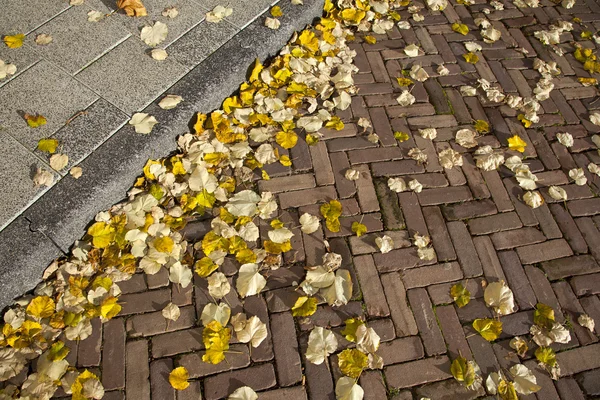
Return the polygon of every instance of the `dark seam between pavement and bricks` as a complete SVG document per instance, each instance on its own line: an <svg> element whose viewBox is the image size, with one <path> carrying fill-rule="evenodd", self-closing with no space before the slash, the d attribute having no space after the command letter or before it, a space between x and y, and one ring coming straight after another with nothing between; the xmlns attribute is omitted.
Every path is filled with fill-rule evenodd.
<svg viewBox="0 0 600 400"><path fill-rule="evenodd" d="M107 209L125 198L126 192L132 185L148 159L161 158L176 150L176 137L189 131L190 121L197 112L209 112L219 107L224 99L234 93L245 79L255 59L265 60L277 54L293 34L322 14L324 0L305 0L303 6L295 6L286 1L279 5L282 9L281 26L277 31L264 27L264 18L267 10L218 49L164 93L182 96L184 100L176 109L163 110L154 102L142 111L156 117L159 123L149 135L136 134L130 125L126 124L79 164L85 173L77 180L69 175L62 179L5 228L0 233L0 308L6 307L17 297L32 289L40 282L44 269L55 259L68 253L72 244L85 233L85 228L93 219L96 213Z"/></svg>

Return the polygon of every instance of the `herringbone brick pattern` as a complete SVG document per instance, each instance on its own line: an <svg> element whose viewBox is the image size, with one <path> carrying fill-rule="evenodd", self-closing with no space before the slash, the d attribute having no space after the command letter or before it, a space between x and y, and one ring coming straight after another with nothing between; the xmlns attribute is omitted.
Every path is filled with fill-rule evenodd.
<svg viewBox="0 0 600 400"><path fill-rule="evenodd" d="M292 252L285 255L285 266L271 273L265 292L241 301L233 291L226 298L234 314L243 311L268 323L269 335L260 347L250 350L246 344L234 344L227 361L215 366L203 363L200 312L211 299L201 279L184 291L170 286L165 268L156 276L137 275L123 285L123 312L103 326L94 326L94 336L72 345L71 360L100 374L109 399L162 400L221 399L243 384L259 392L261 399L334 399L334 381L340 376L334 355L329 366L308 364L304 356L309 330L315 326L330 327L338 333L347 317L363 316L382 338L383 371L367 371L359 378L367 399L471 399L485 396L484 391L467 391L450 376L450 361L459 354L478 363L484 376L519 361L507 343L514 336L528 334L535 303L542 302L555 308L558 321L567 323L572 332L572 342L557 347L562 379L554 381L538 367L531 353L524 363L533 370L543 390L524 398L577 400L600 395L600 265L600 200L597 196L599 179L586 171L588 162L600 163L600 157L590 137L600 129L588 121L588 111L600 108L596 87L582 87L576 77L589 75L569 53L560 58L533 37L533 33L560 19L580 18L593 32L600 28L600 5L591 0L579 1L570 11L544 0L539 8L517 8L506 0L502 11L492 11L486 16L502 34L501 40L485 46L476 65L463 62L464 41L482 41L473 20L490 6L480 1L468 7L454 3L442 12L424 12L424 22L411 21L413 30L394 29L371 46L360 39L351 47L357 51L356 63L360 70L355 78L359 91L348 110L338 114L346 124L342 131L326 131L324 139L312 148L301 142L289 152L294 164L293 173L277 164L267 170L273 179L259 182L259 189L277 193L282 211L281 219L297 227L299 215L305 212L317 215L319 203L337 198L343 203L342 229L336 234L323 229L307 236L296 227ZM493 130L479 142L498 148L516 133L528 143L525 162L538 177L546 203L535 210L522 203L522 191L507 168L486 172L476 168L469 152L451 140L459 128L472 126L474 119L488 120ZM318 265L325 251L324 238L334 252L341 254L355 281L353 301L340 308L322 307L310 318L293 318L290 310L297 296L293 287L304 278L303 265ZM534 58L557 62L562 71L548 100L541 102L540 122L525 130L511 108L490 102L479 96L463 97L458 88L482 78L495 82L506 92L530 97L540 74L532 68ZM482 281L505 280L514 293L519 312L501 318L505 329L500 339L491 344L472 332L471 321L491 315L483 300ZM395 78L415 63L421 64L432 77L411 89L417 103L403 108L395 102L400 90ZM420 260L410 240L414 232L431 235L438 259L428 262ZM177 394L168 384L168 374L175 366L186 366L193 381L188 390ZM389 191L388 177L417 178L424 186L422 193ZM449 146L463 154L465 165L448 170L438 165L437 152ZM460 310L448 295L451 285L464 281L475 298ZM384 231L394 239L396 250L381 255L373 240ZM181 319L168 324L159 311L171 301L181 307ZM381 144L371 143L356 123L362 117L370 120ZM589 184L577 187L567 176L571 168L585 168ZM559 185L569 193L567 203L554 201L546 192L549 185ZM577 324L576 319L585 312L597 321L595 335ZM196 222L187 227L188 237L200 237L209 229L209 222ZM429 162L422 166L406 155L412 146L425 150ZM576 142L569 150L556 141L556 132L571 132ZM402 51L406 44L419 44L426 54L410 59ZM437 127L438 137L432 142L415 134L418 128ZM351 233L352 221L362 221L370 232L359 239ZM562 34L560 47L571 48L570 42L579 38L580 24L573 32ZM452 22L465 23L472 31L464 37L451 30ZM343 177L349 167L361 172L355 183ZM410 139L400 144L394 137L394 131L411 132ZM440 77L435 69L443 63L451 73ZM226 263L221 269L233 276L237 267ZM593 41L580 41L583 46L594 47ZM339 336L342 349L349 344Z"/></svg>

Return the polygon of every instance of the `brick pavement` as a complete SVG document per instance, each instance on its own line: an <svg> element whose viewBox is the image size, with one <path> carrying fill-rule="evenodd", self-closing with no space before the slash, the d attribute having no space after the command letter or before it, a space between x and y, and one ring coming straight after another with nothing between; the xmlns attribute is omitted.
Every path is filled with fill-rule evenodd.
<svg viewBox="0 0 600 400"><path fill-rule="evenodd" d="M588 111L600 108L595 89L582 88L575 78L582 75L581 65L571 57L558 57L539 44L532 34L557 19L581 18L589 27L600 28L600 6L593 1L579 2L570 11L543 0L542 7L520 9L505 1L503 11L493 11L487 16L502 33L500 41L485 47L476 66L462 62L463 41L481 39L472 21L484 8L483 2L469 7L452 3L442 12L424 12L425 20L409 30L393 30L386 35L377 35L376 45L356 42L359 94L352 99L352 108L338 114L347 125L343 131L325 132L325 139L317 147L296 146L291 152L295 164L292 176L272 165L266 168L273 179L259 183L260 190L276 192L286 220L295 222L304 211L315 213L315 203L339 197L345 209L340 233L320 230L310 235L296 233L293 256L285 255L286 266L272 273L265 292L241 301L234 295L227 296L233 314L242 311L268 322L269 335L262 345L250 352L245 344L234 344L226 363L211 365L200 362L203 351L199 314L209 298L201 279L184 291L171 287L167 275L153 276L138 275L122 285L123 312L77 346L77 364L99 372L109 399L198 399L219 400L243 384L258 390L261 399L334 399L334 381L339 375L335 356L330 357L330 366L309 364L304 357L309 331L314 326L330 327L338 333L345 318L363 316L382 338L383 371L367 371L359 378L367 399L472 399L485 396L484 391L467 391L449 375L450 361L459 354L476 361L485 375L518 361L507 344L512 336L527 334L532 323L532 308L538 301L555 307L558 322L570 322L572 341L557 348L562 378L555 382L537 367L532 354L527 353L525 364L533 369L542 390L526 399L585 399L600 395L600 252L600 202L597 177L588 176L588 186L570 184L567 171L575 166L584 167L600 158L595 148L585 142L600 128L587 122ZM522 192L506 168L487 172L474 168L468 151L450 140L459 127L470 125L475 118L489 121L493 131L482 140L498 148L511 134L519 134L529 142L526 163L535 171L547 203L534 210L522 204ZM325 250L322 240L327 238L333 251L341 254L356 283L352 301L340 308L320 307L311 318L293 318L290 310L296 297L293 286L303 278L302 266L317 264ZM458 88L481 77L497 83L507 92L530 94L540 75L531 68L534 57L556 61L562 70L550 99L541 102L540 122L524 130L512 110L478 97L462 97ZM514 292L518 311L502 318L505 333L492 344L473 334L470 324L475 318L492 317L483 300L482 281L505 280ZM409 132L416 141L416 127L438 127L428 164L420 166L406 155L414 140L399 144L393 137L394 130ZM432 78L412 89L417 101L413 106L399 107L394 99L400 91L395 78L414 63L422 63ZM438 259L428 262L419 259L409 239L414 232L431 235ZM424 186L422 193L392 193L385 182L391 175L418 179ZM192 379L190 388L177 394L169 385L166 374L175 366L187 366ZM448 170L437 165L435 150L450 147L464 154L465 165ZM464 309L452 304L448 289L455 283L464 281L474 297ZM360 116L370 119L382 142L379 147L368 141L355 124ZM381 255L373 241L383 231L394 238L396 250ZM181 319L167 324L159 312L170 300L181 307ZM576 317L585 311L598 322L594 334L576 325ZM554 201L544 187L557 184L569 193L566 203ZM556 132L571 132L579 144L569 149L557 143ZM400 50L410 43L420 44L427 54L407 59ZM351 234L350 223L361 218L370 232L359 239ZM466 38L452 32L449 25L461 19L472 31ZM355 183L343 177L350 165L362 174ZM436 64L444 63L451 74L437 77ZM561 47L579 37L565 33ZM515 46L529 50L527 55L515 50ZM339 336L342 349L349 344Z"/></svg>

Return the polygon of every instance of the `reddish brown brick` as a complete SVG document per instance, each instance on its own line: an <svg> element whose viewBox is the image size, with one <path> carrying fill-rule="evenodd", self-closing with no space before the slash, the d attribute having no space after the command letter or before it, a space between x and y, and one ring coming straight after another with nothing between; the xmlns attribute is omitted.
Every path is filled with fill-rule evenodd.
<svg viewBox="0 0 600 400"><path fill-rule="evenodd" d="M275 359L277 366L277 371L278 381L281 386L289 386L299 382L302 378L302 369L300 357L298 351L298 344L296 338L296 331L293 318L291 313L272 314L271 321Z"/></svg>
<svg viewBox="0 0 600 400"><path fill-rule="evenodd" d="M368 166L366 165L361 165L354 168L360 172L360 178L356 181L358 200L361 210L363 213L379 211L379 202L375 190Z"/></svg>
<svg viewBox="0 0 600 400"><path fill-rule="evenodd" d="M104 337L102 353L102 384L106 390L121 389L125 387L125 374L126 352L125 340L126 340L124 321L120 318L115 318L104 324Z"/></svg>
<svg viewBox="0 0 600 400"><path fill-rule="evenodd" d="M456 187L428 189L424 189L421 193L418 194L420 204L424 206L468 201L474 199L470 191L467 187L461 186Z"/></svg>
<svg viewBox="0 0 600 400"><path fill-rule="evenodd" d="M276 177L269 180L261 180L258 184L260 192L267 192L265 191L276 193L299 190L314 188L315 186L315 179L313 174L297 174L297 175L282 177Z"/></svg>
<svg viewBox="0 0 600 400"><path fill-rule="evenodd" d="M272 364L263 364L248 368L219 374L205 379L204 382L204 395L207 400L216 400L224 398L241 386L250 386L256 391L267 389L276 385L275 371Z"/></svg>
<svg viewBox="0 0 600 400"><path fill-rule="evenodd" d="M542 268L550 280L556 280L575 275L582 275L600 271L600 267L593 257L586 255L581 255L579 256L575 256L548 261L541 263Z"/></svg>
<svg viewBox="0 0 600 400"><path fill-rule="evenodd" d="M568 319L572 321L576 321L580 315L585 313L584 309L575 295L569 283L565 281L552 283L552 286L563 311ZM592 332L590 332L587 328L583 327L578 323L574 323L572 329L574 332L580 345L584 346L599 340Z"/></svg>
<svg viewBox="0 0 600 400"><path fill-rule="evenodd" d="M551 240L543 243L520 247L516 249L517 253L523 264L531 264L554 259L573 255L573 253L567 242L563 239L558 239L556 240Z"/></svg>
<svg viewBox="0 0 600 400"><path fill-rule="evenodd" d="M435 316L430 300L425 289L414 289L407 292L408 298L411 305L420 334L423 341L426 352L428 356L446 353L446 346Z"/></svg>
<svg viewBox="0 0 600 400"><path fill-rule="evenodd" d="M472 359L470 349L464 335L464 332L453 305L437 307L435 312L443 334L444 339L448 347L448 353L451 359L457 358L460 355L468 359Z"/></svg>
<svg viewBox="0 0 600 400"><path fill-rule="evenodd" d="M573 251L576 253L587 253L588 248L586 242L570 214L565 209L562 205L556 204L549 204L548 206L553 215L555 220L563 233Z"/></svg>
<svg viewBox="0 0 600 400"><path fill-rule="evenodd" d="M353 196L356 192L356 186L354 182L349 180L345 178L345 173L350 167L347 156L344 152L338 152L334 153L331 153L330 156L332 168L335 180L335 185L340 199L347 198Z"/></svg>
<svg viewBox="0 0 600 400"><path fill-rule="evenodd" d="M423 207L423 214L426 221L437 256L439 261L450 261L456 259L456 254L447 228L443 217L439 207Z"/></svg>
<svg viewBox="0 0 600 400"><path fill-rule="evenodd" d="M281 209L294 208L317 203L329 201L336 198L337 196L334 186L324 186L311 189L307 189L299 191L289 192L279 194L279 202Z"/></svg>
<svg viewBox="0 0 600 400"><path fill-rule="evenodd" d="M590 294L600 294L600 276L599 272L594 274L584 275L574 277L570 279L570 283L578 297Z"/></svg>
<svg viewBox="0 0 600 400"><path fill-rule="evenodd" d="M151 395L150 391L148 349L148 342L145 339L133 341L127 343L126 352L127 355L126 360L126 394L127 398L133 398L143 400L150 400Z"/></svg>
<svg viewBox="0 0 600 400"><path fill-rule="evenodd" d="M502 280L506 280L503 269L489 236L480 236L473 239L475 247L482 264L485 277L491 282Z"/></svg>
<svg viewBox="0 0 600 400"><path fill-rule="evenodd" d="M372 163L371 168L374 177L386 177L406 175L413 174L419 174L425 172L423 165L419 164L413 160L399 160L395 161L391 161Z"/></svg>
<svg viewBox="0 0 600 400"><path fill-rule="evenodd" d="M150 365L150 377L152 397L168 400L176 400L176 392L169 382L169 374L174 368L172 359L161 359L152 361Z"/></svg>
<svg viewBox="0 0 600 400"><path fill-rule="evenodd" d="M439 381L453 377L449 374L450 366L450 360L445 356L439 356L402 364L393 365L384 368L384 372L388 385L394 388L404 388L416 386L425 383Z"/></svg>
<svg viewBox="0 0 600 400"><path fill-rule="evenodd" d="M530 285L524 270L517 255L514 251L503 251L497 253L499 259L506 277L508 286L512 289L518 307L522 310L531 309L536 303L536 297Z"/></svg>
<svg viewBox="0 0 600 400"><path fill-rule="evenodd" d="M497 213L497 209L493 202L488 200L484 200L480 201L471 201L463 203L444 205L442 207L442 212L447 220L460 220L486 216L495 214Z"/></svg>
<svg viewBox="0 0 600 400"><path fill-rule="evenodd" d="M493 233L490 237L496 249L499 250L510 249L521 246L539 243L547 240L543 233L536 229L531 227L524 227L524 228Z"/></svg>
<svg viewBox="0 0 600 400"><path fill-rule="evenodd" d="M355 257L354 262L366 306L367 314L372 317L384 316L388 316L390 313L378 272L372 257L369 255Z"/></svg>
<svg viewBox="0 0 600 400"><path fill-rule="evenodd" d="M458 280L463 278L463 275L459 265L457 262L448 262L405 270L403 276L403 281L407 288L424 287L433 284Z"/></svg>
<svg viewBox="0 0 600 400"><path fill-rule="evenodd" d="M422 235L428 234L428 230L421 209L417 195L414 193L403 193L398 193L398 198L403 212L407 228L409 229L409 234L413 235L414 233L418 233Z"/></svg>
<svg viewBox="0 0 600 400"><path fill-rule="evenodd" d="M188 371L191 379L212 375L230 370L233 370L247 367L250 363L250 358L247 344L233 344L229 347L232 353L226 355L226 361L220 363L215 365L202 361L202 358L206 351L199 351L185 354L179 357L176 365L185 367ZM198 339L202 340L200 336Z"/></svg>
<svg viewBox="0 0 600 400"><path fill-rule="evenodd" d="M483 235L503 231L515 229L522 227L523 225L517 214L513 212L498 214L485 217L476 218L468 221L469 229L472 235Z"/></svg>
<svg viewBox="0 0 600 400"><path fill-rule="evenodd" d="M560 376L570 376L585 371L600 368L600 344L593 344L588 346L578 348L562 352L557 355L557 360L561 368Z"/></svg>
<svg viewBox="0 0 600 400"><path fill-rule="evenodd" d="M390 314L396 330L396 335L400 337L418 334L418 331L414 316L408 304L406 294L406 290L398 272L382 275L382 282L387 300L390 310Z"/></svg>
<svg viewBox="0 0 600 400"><path fill-rule="evenodd" d="M162 289L158 290L150 291L139 293L123 295L119 298L122 305L122 309L119 315L123 316L125 315L156 311L161 311L171 300L171 291L168 289Z"/></svg>

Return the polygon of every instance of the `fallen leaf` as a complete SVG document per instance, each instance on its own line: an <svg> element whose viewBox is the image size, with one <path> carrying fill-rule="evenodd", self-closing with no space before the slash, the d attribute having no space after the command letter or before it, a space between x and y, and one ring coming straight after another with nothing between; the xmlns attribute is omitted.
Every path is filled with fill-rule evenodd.
<svg viewBox="0 0 600 400"><path fill-rule="evenodd" d="M496 340L502 331L502 322L488 318L483 319L475 319L472 325L475 330L486 340L490 342Z"/></svg>
<svg viewBox="0 0 600 400"><path fill-rule="evenodd" d="M105 14L99 11L90 11L87 13L88 17L88 21L93 22L98 22L104 18L105 16Z"/></svg>
<svg viewBox="0 0 600 400"><path fill-rule="evenodd" d="M479 61L479 57L474 53L470 52L469 53L463 54L463 57L467 63L475 64Z"/></svg>
<svg viewBox="0 0 600 400"><path fill-rule="evenodd" d="M24 115L24 119L25 119L29 127L33 128L37 128L46 124L47 122L46 118L44 116L37 114L38 115L33 115L26 113Z"/></svg>
<svg viewBox="0 0 600 400"><path fill-rule="evenodd" d="M348 169L347 169L345 173L345 177L347 180L354 181L358 180L360 177L360 172L354 169L350 169L352 168Z"/></svg>
<svg viewBox="0 0 600 400"><path fill-rule="evenodd" d="M55 170L59 171L66 167L68 163L68 156L64 154L53 154L50 158L49 162L51 167Z"/></svg>
<svg viewBox="0 0 600 400"><path fill-rule="evenodd" d="M356 383L355 379L345 376L341 376L336 383L335 393L336 395L336 400L362 400L364 396L364 391L361 386Z"/></svg>
<svg viewBox="0 0 600 400"><path fill-rule="evenodd" d="M368 35L367 34L364 38L364 41L369 44L374 44L378 41L377 40L374 36Z"/></svg>
<svg viewBox="0 0 600 400"><path fill-rule="evenodd" d="M484 299L487 306L491 308L499 315L507 315L515 311L515 309L513 293L504 281L489 283L484 292Z"/></svg>
<svg viewBox="0 0 600 400"><path fill-rule="evenodd" d="M465 359L463 356L459 356L455 359L454 359L451 365L450 371L454 378L459 382L463 383L467 387L471 386L475 382L476 376L475 370L473 364Z"/></svg>
<svg viewBox="0 0 600 400"><path fill-rule="evenodd" d="M18 34L14 35L7 35L3 37L3 40L7 47L14 49L16 48L20 48L23 44L23 43L25 36L24 34Z"/></svg>
<svg viewBox="0 0 600 400"><path fill-rule="evenodd" d="M477 146L476 134L477 133L469 129L460 129L456 134L455 139L456 143L463 147L468 148L472 148Z"/></svg>
<svg viewBox="0 0 600 400"><path fill-rule="evenodd" d="M307 360L316 365L320 365L333 353L337 350L338 342L334 334L331 330L325 329L321 327L315 327L311 332L308 339L308 344L306 352L306 356Z"/></svg>
<svg viewBox="0 0 600 400"><path fill-rule="evenodd" d="M574 180L577 185L582 186L586 184L587 183L587 179L584 172L582 168L574 168L569 171L569 177Z"/></svg>
<svg viewBox="0 0 600 400"><path fill-rule="evenodd" d="M265 22L265 26L273 30L276 30L280 28L281 23L278 19L269 17L266 17Z"/></svg>
<svg viewBox="0 0 600 400"><path fill-rule="evenodd" d="M178 95L167 95L158 104L160 108L167 110L175 108L179 103L183 101L182 97Z"/></svg>
<svg viewBox="0 0 600 400"><path fill-rule="evenodd" d="M527 145L527 144L520 136L516 135L513 136L507 139L508 143L508 146L510 150L514 150L522 153L524 152Z"/></svg>
<svg viewBox="0 0 600 400"><path fill-rule="evenodd" d="M366 226L366 225L363 224L356 221L355 220L352 224L351 228L352 232L356 234L357 237L359 237L365 234L368 230Z"/></svg>
<svg viewBox="0 0 600 400"><path fill-rule="evenodd" d="M141 0L117 0L116 4L118 8L124 10L127 15L130 16L140 17L147 16L147 11Z"/></svg>
<svg viewBox="0 0 600 400"><path fill-rule="evenodd" d="M591 113L589 117L591 122L596 125L599 125L600 127L600 113L598 112L593 112L595 113Z"/></svg>
<svg viewBox="0 0 600 400"><path fill-rule="evenodd" d="M16 73L17 69L15 65L14 64L6 63L2 60L0 60L0 80L5 78L9 75L13 75Z"/></svg>
<svg viewBox="0 0 600 400"><path fill-rule="evenodd" d="M47 45L52 42L53 39L51 35L45 34L38 34L35 39L35 43L39 45Z"/></svg>
<svg viewBox="0 0 600 400"><path fill-rule="evenodd" d="M228 400L256 400L259 398L255 391L251 388L247 386L244 386L237 389L230 395L229 394Z"/></svg>
<svg viewBox="0 0 600 400"><path fill-rule="evenodd" d="M163 42L166 38L168 34L168 29L167 25L157 20L152 26L146 26L142 28L141 33L141 40L145 42L148 46L154 47L158 45Z"/></svg>
<svg viewBox="0 0 600 400"><path fill-rule="evenodd" d="M213 10L206 13L206 20L209 22L214 23L218 23L224 18L229 16L233 13L233 9L231 8L227 8L220 5L217 5Z"/></svg>
<svg viewBox="0 0 600 400"><path fill-rule="evenodd" d="M394 249L394 244L393 240L390 236L386 235L382 236L384 237L378 237L375 239L375 243L377 247L378 247L382 254L385 254L389 252Z"/></svg>
<svg viewBox="0 0 600 400"><path fill-rule="evenodd" d="M467 35L469 33L469 29L466 24L454 23L451 25L453 31L459 33L463 35Z"/></svg>
<svg viewBox="0 0 600 400"><path fill-rule="evenodd" d="M338 364L340 369L343 374L347 376L355 379L359 378L363 370L367 367L368 363L368 357L363 353L357 349L347 349L338 354Z"/></svg>
<svg viewBox="0 0 600 400"><path fill-rule="evenodd" d="M418 131L419 133L424 139L433 140L437 137L437 130L434 128L426 128L424 129L419 129Z"/></svg>
<svg viewBox="0 0 600 400"><path fill-rule="evenodd" d="M172 303L167 304L163 309L161 313L163 317L169 320L176 321L179 319L180 315L180 310L178 306Z"/></svg>
<svg viewBox="0 0 600 400"><path fill-rule="evenodd" d="M242 343L250 343L252 347L257 348L266 339L268 334L266 326L257 316L253 316L246 320L245 319L245 314L241 314L242 318L238 318L237 321L242 321L238 325L234 327L238 341ZM241 315L239 313L236 317Z"/></svg>
<svg viewBox="0 0 600 400"><path fill-rule="evenodd" d="M400 142L401 143L406 141L410 139L410 137L407 133L403 132L397 132L399 131L395 132L394 133L394 138Z"/></svg>
<svg viewBox="0 0 600 400"><path fill-rule="evenodd" d="M292 315L295 317L306 317L312 315L316 312L317 308L317 301L314 297L300 296L296 301L292 309Z"/></svg>
<svg viewBox="0 0 600 400"><path fill-rule="evenodd" d="M84 0L70 0L70 5L73 6L83 5L84 4Z"/></svg>
<svg viewBox="0 0 600 400"><path fill-rule="evenodd" d="M450 288L450 294L458 307L461 308L465 306L470 302L470 298L471 294L461 283L457 283Z"/></svg>
<svg viewBox="0 0 600 400"><path fill-rule="evenodd" d="M161 16L172 18L170 19L176 18L179 14L179 12L175 6L171 6L164 9L161 14L163 15Z"/></svg>
<svg viewBox="0 0 600 400"><path fill-rule="evenodd" d="M404 49L405 54L409 56L410 57L417 57L419 54L419 48L418 46L414 44L407 45Z"/></svg>
<svg viewBox="0 0 600 400"><path fill-rule="evenodd" d="M299 221L301 225L301 229L303 233L307 234L311 234L318 230L320 226L320 222L317 216L305 213L300 217Z"/></svg>
<svg viewBox="0 0 600 400"><path fill-rule="evenodd" d="M243 297L251 296L259 293L266 285L266 280L259 272L258 265L253 263L244 264L240 267L236 284L236 288L240 296Z"/></svg>
<svg viewBox="0 0 600 400"><path fill-rule="evenodd" d="M407 87L415 83L411 80L411 79L403 77L400 77L396 78L397 82L400 87Z"/></svg>
<svg viewBox="0 0 600 400"><path fill-rule="evenodd" d="M559 142L563 145L567 147L572 147L573 145L573 138L571 134L567 133L557 133L556 135Z"/></svg>
<svg viewBox="0 0 600 400"><path fill-rule="evenodd" d="M397 193L399 193L407 190L408 188L407 184L406 183L403 178L389 178L387 183L389 188L393 191Z"/></svg>
<svg viewBox="0 0 600 400"><path fill-rule="evenodd" d="M399 105L403 106L404 107L409 106L415 103L416 99L408 90L404 90L396 99Z"/></svg>
<svg viewBox="0 0 600 400"><path fill-rule="evenodd" d="M466 48L468 52L475 52L480 51L482 50L482 46L474 42L466 42L465 44L464 42L465 48Z"/></svg>
<svg viewBox="0 0 600 400"><path fill-rule="evenodd" d="M284 14L283 13L280 6L273 6L270 10L270 12L272 16L278 18L276 17L280 17Z"/></svg>
<svg viewBox="0 0 600 400"><path fill-rule="evenodd" d="M177 390L184 390L190 386L188 381L189 377L189 373L185 367L176 367L169 375L169 381L172 387Z"/></svg>
<svg viewBox="0 0 600 400"><path fill-rule="evenodd" d="M79 179L82 175L82 168L78 166L76 166L72 168L71 169L69 172L71 176L73 176L74 179Z"/></svg>
<svg viewBox="0 0 600 400"><path fill-rule="evenodd" d="M538 391L542 388L537 384L536 378L532 371L525 366L521 364L517 364L511 367L509 371L513 378L514 382L514 387L517 392L524 395L528 395Z"/></svg>
<svg viewBox="0 0 600 400"><path fill-rule="evenodd" d="M33 178L33 180L34 186L38 187L40 186L44 186L51 187L54 181L54 176L49 172L43 169L39 168L38 168L36 173Z"/></svg>
<svg viewBox="0 0 600 400"><path fill-rule="evenodd" d="M544 204L544 199L541 194L537 191L527 191L523 197L524 202L530 207L533 209L537 208Z"/></svg>
<svg viewBox="0 0 600 400"><path fill-rule="evenodd" d="M153 128L158 122L155 117L145 113L135 113L130 120L129 124L134 126L136 133L147 134L151 132Z"/></svg>
<svg viewBox="0 0 600 400"><path fill-rule="evenodd" d="M511 340L509 344L510 347L517 351L517 354L521 357L525 357L526 354L529 348L526 341L523 339L517 336L512 339Z"/></svg>
<svg viewBox="0 0 600 400"><path fill-rule="evenodd" d="M168 53L163 49L153 49L150 53L151 57L154 59L158 61L162 61L166 59L168 57Z"/></svg>
<svg viewBox="0 0 600 400"><path fill-rule="evenodd" d="M420 193L422 191L423 187L423 185L416 179L414 179L408 182L408 187L416 193Z"/></svg>
<svg viewBox="0 0 600 400"><path fill-rule="evenodd" d="M463 159L461 154L451 148L446 149L441 151L438 155L439 162L442 167L447 169L451 169L457 166L463 166Z"/></svg>
<svg viewBox="0 0 600 400"><path fill-rule="evenodd" d="M568 196L566 191L560 187L556 186L550 186L548 192L551 197L556 200L559 200L566 201Z"/></svg>
<svg viewBox="0 0 600 400"><path fill-rule="evenodd" d="M595 326L595 321L589 315L585 314L581 314L578 318L578 323L582 326L586 328L591 332L593 333Z"/></svg>
<svg viewBox="0 0 600 400"><path fill-rule="evenodd" d="M55 153L58 146L59 142L57 139L51 138L46 138L44 139L40 139L38 142L37 149L43 152L50 153L48 154L53 154Z"/></svg>
<svg viewBox="0 0 600 400"><path fill-rule="evenodd" d="M221 303L217 304L213 303L209 303L204 306L201 314L201 318L202 324L206 326L210 324L210 322L215 321L219 322L219 325L226 326L230 319L231 313L231 308L225 303Z"/></svg>

